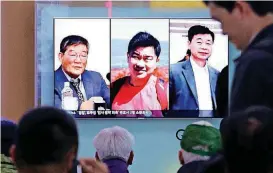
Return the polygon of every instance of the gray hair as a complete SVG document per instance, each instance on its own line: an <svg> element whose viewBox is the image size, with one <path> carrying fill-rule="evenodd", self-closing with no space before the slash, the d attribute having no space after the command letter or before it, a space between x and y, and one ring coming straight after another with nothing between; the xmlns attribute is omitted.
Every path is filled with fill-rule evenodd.
<svg viewBox="0 0 273 173"><path fill-rule="evenodd" d="M125 160L126 161L128 161L130 154L130 153L135 142L134 136L127 130L123 128L118 126L115 126L111 128L106 128L100 131L95 137L93 141L93 144L96 149L98 156L101 160L113 157L119 157Z"/></svg>

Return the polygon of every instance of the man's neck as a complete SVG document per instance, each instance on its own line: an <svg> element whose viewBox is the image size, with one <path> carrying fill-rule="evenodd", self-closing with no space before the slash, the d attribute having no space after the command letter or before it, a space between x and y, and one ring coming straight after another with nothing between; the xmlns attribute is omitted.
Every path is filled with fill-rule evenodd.
<svg viewBox="0 0 273 173"><path fill-rule="evenodd" d="M70 77L72 76L70 75L62 68L62 70L65 75L70 82L70 79L74 79L81 78L81 75L79 76Z"/></svg>
<svg viewBox="0 0 273 173"><path fill-rule="evenodd" d="M199 67L205 67L206 63L206 60L201 59L193 57L192 55L191 58Z"/></svg>
<svg viewBox="0 0 273 173"><path fill-rule="evenodd" d="M272 24L273 24L273 14L269 14L263 17L258 17L256 18L256 22L252 22L251 24L253 25L252 28L251 33L248 40L249 40L248 43L250 44L261 31L268 26ZM247 46L247 45L243 48L245 49Z"/></svg>
<svg viewBox="0 0 273 173"><path fill-rule="evenodd" d="M141 86L145 85L148 81L150 79L151 75L147 75L146 77L141 79L135 78L130 77L129 82L130 85L135 86Z"/></svg>

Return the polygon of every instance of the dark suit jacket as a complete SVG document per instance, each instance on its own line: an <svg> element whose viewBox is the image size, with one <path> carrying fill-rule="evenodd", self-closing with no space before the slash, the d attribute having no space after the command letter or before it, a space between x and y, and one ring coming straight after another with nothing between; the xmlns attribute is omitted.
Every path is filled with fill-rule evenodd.
<svg viewBox="0 0 273 173"><path fill-rule="evenodd" d="M230 108L230 113L236 111L244 110L250 106L257 105L261 105L273 108L273 24L272 24L261 31L255 38L247 48L243 51L241 56L235 60L236 67L233 81L231 93Z"/></svg>
<svg viewBox="0 0 273 173"><path fill-rule="evenodd" d="M173 110L199 110L198 102L196 85L194 77L194 74L190 60L185 60L187 61L177 63L171 65L170 74L170 109ZM215 90L217 80L219 72L215 69L209 66L208 66L210 81L211 94L214 107L216 107Z"/></svg>
<svg viewBox="0 0 273 173"><path fill-rule="evenodd" d="M95 96L100 96L104 99L107 104L107 107L110 108L110 91L101 75L97 72L93 71L89 71L85 70L82 74L82 79L87 98L88 99ZM61 67L55 71L55 77L54 96L55 106L59 108L61 108L61 92L64 86L64 82L68 82L68 80L63 72ZM70 87L72 88L74 97L77 97L76 91L75 91L74 87Z"/></svg>
<svg viewBox="0 0 273 173"><path fill-rule="evenodd" d="M203 166L205 161L194 161L190 162L181 166L177 173L202 173L203 170L204 172L204 166Z"/></svg>
<svg viewBox="0 0 273 173"><path fill-rule="evenodd" d="M228 97L229 93L228 88L228 82L229 78L228 71L228 66L226 66L221 72L218 77L217 83L216 86L216 94L217 112L217 118L222 118L226 116L228 111Z"/></svg>
<svg viewBox="0 0 273 173"><path fill-rule="evenodd" d="M225 164L223 155L219 153L214 154L216 155L211 156L209 160L203 161L193 161L184 165L179 169L177 173L224 173L225 168Z"/></svg>

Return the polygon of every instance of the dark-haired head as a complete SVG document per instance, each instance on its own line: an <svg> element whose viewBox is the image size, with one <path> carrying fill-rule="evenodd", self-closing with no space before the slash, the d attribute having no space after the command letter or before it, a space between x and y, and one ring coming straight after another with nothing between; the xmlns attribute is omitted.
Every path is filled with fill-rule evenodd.
<svg viewBox="0 0 273 173"><path fill-rule="evenodd" d="M205 63L207 59L211 56L213 43L214 43L215 36L213 32L208 28L204 26L198 25L193 25L188 31L188 44L189 50L190 56L192 56L193 60L204 61L204 63Z"/></svg>
<svg viewBox="0 0 273 173"><path fill-rule="evenodd" d="M156 63L159 61L159 57L161 52L161 47L159 41L153 36L149 33L145 32L138 32L130 41L128 47L127 55L128 59L129 68L131 77L136 78L143 79L149 77L154 71L156 67Z"/></svg>
<svg viewBox="0 0 273 173"><path fill-rule="evenodd" d="M133 36L133 37L130 41L128 46L128 50L127 53L129 54L133 52L139 47L153 47L155 52L156 56L159 57L161 52L161 47L159 41L153 36L150 33L146 32L140 32Z"/></svg>
<svg viewBox="0 0 273 173"><path fill-rule="evenodd" d="M64 111L55 108L47 107L40 107L32 110L28 112L23 116L19 122L15 137L15 144L11 150L11 155L18 169L26 170L27 168L31 173L31 170L39 168L44 169L56 169L60 171L67 171L72 168L73 160L76 158L78 149L78 133L76 125L74 119Z"/></svg>
<svg viewBox="0 0 273 173"><path fill-rule="evenodd" d="M84 71L86 67L89 49L89 45L88 41L84 38L80 36L76 35L72 35L65 37L62 41L60 45L60 52L58 56L61 63L61 67L65 73L71 77L72 78L78 78Z"/></svg>
<svg viewBox="0 0 273 173"><path fill-rule="evenodd" d="M200 25L195 25L191 27L188 31L188 41L190 41L191 42L194 36L200 34L204 35L205 34L209 34L211 36L212 40L212 42L214 42L215 36L213 32L208 28L204 26Z"/></svg>
<svg viewBox="0 0 273 173"><path fill-rule="evenodd" d="M262 16L263 16L269 13L273 13L273 2L271 1L243 1L249 4L251 8L257 15ZM235 8L237 4L236 3L238 2L234 1L204 1L205 4L208 5L211 3L212 3L227 10L227 11L232 12Z"/></svg>
<svg viewBox="0 0 273 173"><path fill-rule="evenodd" d="M63 39L61 42L60 47L60 51L61 53L65 53L66 52L68 47L70 46L74 46L82 44L82 45L86 46L87 50L89 50L89 44L87 40L87 39L84 38L84 37L77 35L70 35L64 38Z"/></svg>
<svg viewBox="0 0 273 173"><path fill-rule="evenodd" d="M236 173L248 172L257 173L268 173L273 171L273 111L267 107L261 106L253 106L243 111L234 113L233 113L228 117L221 122L220 129L223 141L224 156L227 163L228 168L229 172Z"/></svg>
<svg viewBox="0 0 273 173"><path fill-rule="evenodd" d="M222 24L223 32L227 34L230 40L235 44L238 49L243 50L245 49L253 37L259 33L262 29L271 24L273 24L272 18L273 12L273 1L203 1L209 7L212 18L216 19Z"/></svg>

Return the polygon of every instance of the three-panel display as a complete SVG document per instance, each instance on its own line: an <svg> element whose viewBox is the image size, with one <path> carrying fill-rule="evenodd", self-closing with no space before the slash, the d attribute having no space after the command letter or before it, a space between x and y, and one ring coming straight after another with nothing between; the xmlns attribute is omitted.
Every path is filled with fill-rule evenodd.
<svg viewBox="0 0 273 173"><path fill-rule="evenodd" d="M220 23L211 19L185 19L151 18L115 18L111 19L103 18L54 18L54 103L56 107L64 109L68 111L77 118L163 118L174 117L178 118L215 117L217 108L216 95L216 88L218 76L222 69L228 65L228 37L222 33Z"/></svg>

